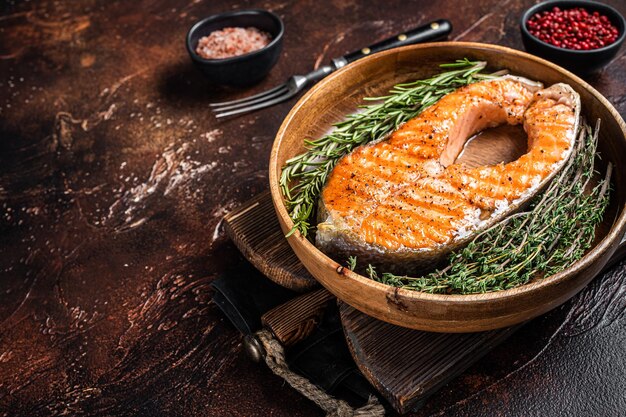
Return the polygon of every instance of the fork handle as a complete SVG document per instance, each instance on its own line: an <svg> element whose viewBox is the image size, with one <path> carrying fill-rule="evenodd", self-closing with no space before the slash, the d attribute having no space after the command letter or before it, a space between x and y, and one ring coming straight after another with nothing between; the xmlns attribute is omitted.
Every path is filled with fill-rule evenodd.
<svg viewBox="0 0 626 417"><path fill-rule="evenodd" d="M342 57L333 59L335 69L341 68L347 64L371 54L393 48L417 43L430 41L447 36L452 30L452 26L451 22L445 19L439 19L424 25L382 41L372 45L350 53Z"/></svg>

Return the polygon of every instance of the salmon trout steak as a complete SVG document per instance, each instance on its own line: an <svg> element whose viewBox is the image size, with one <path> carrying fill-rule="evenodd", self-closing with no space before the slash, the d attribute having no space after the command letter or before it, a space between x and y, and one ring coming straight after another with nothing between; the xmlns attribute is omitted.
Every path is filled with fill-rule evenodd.
<svg viewBox="0 0 626 417"><path fill-rule="evenodd" d="M565 164L572 152L579 125L580 111L580 97L569 85L560 83L545 88L539 83L518 77L504 76L467 85L445 96L383 140L358 147L340 160L332 171L322 191L318 212L316 246L340 262L356 255L360 265L370 263L389 272L400 273L422 272L441 262L452 251L465 245L479 233L519 209L543 188ZM513 162L471 168L455 162L469 137L479 132L505 123L511 125L522 124L528 138L528 151Z"/></svg>

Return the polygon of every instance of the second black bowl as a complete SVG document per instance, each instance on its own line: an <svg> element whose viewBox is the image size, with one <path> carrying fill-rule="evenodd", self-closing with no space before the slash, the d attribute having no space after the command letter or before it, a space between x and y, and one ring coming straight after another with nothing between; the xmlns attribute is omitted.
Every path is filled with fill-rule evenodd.
<svg viewBox="0 0 626 417"><path fill-rule="evenodd" d="M520 22L520 26L524 47L530 53L551 61L572 71L581 74L589 73L600 69L615 57L626 36L626 22L623 16L615 9L609 6L595 1L579 0L557 0L540 3L528 9L523 15ZM598 11L601 15L606 15L613 25L617 27L619 34L616 41L604 47L591 50L575 50L558 47L545 42L530 34L526 24L534 14L552 9L554 7L558 7L562 10L581 7L590 12Z"/></svg>
<svg viewBox="0 0 626 417"><path fill-rule="evenodd" d="M186 47L193 62L214 84L224 84L236 86L247 86L257 83L265 77L278 60L282 49L284 26L280 18L272 12L254 9L229 12L210 16L194 24L189 31L186 38ZM220 59L206 59L198 55L195 50L200 38L213 32L227 27L253 27L270 34L271 42L261 49L242 55Z"/></svg>

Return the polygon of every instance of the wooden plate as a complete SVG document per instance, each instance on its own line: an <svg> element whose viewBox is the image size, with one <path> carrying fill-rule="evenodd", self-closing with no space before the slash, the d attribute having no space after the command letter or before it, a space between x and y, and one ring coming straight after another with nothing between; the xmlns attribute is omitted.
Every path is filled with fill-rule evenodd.
<svg viewBox="0 0 626 417"><path fill-rule="evenodd" d="M304 151L303 139L320 137L331 129L331 125L356 110L363 97L384 95L392 85L414 79L427 77L439 71L438 64L466 57L473 60L486 60L493 69L507 68L513 73L550 84L566 81L581 95L584 115L590 120L602 119L599 148L603 158L614 163L613 188L610 207L599 230L595 244L581 260L560 273L510 290L476 295L437 295L399 289L376 282L351 271L322 253L310 242L297 233L287 240L300 260L315 278L337 297L359 310L378 319L398 325L421 330L443 332L475 332L510 326L535 317L561 304L577 293L600 271L617 247L626 229L626 125L618 113L602 95L575 75L549 62L522 52L499 46L475 43L447 42L417 45L386 51L358 61L324 79L299 100L283 122L277 134L271 154L269 170L271 194L282 230L286 233L293 225L285 206L278 184L282 167L286 160Z"/></svg>

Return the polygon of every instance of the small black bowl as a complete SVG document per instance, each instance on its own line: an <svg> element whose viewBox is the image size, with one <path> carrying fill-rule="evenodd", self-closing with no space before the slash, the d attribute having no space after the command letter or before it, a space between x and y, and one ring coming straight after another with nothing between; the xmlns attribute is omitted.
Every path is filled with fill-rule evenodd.
<svg viewBox="0 0 626 417"><path fill-rule="evenodd" d="M193 62L214 84L224 84L241 87L255 84L265 77L278 60L282 49L284 26L281 19L273 13L268 11L255 9L222 13L210 16L194 24L188 32L186 39L186 47ZM254 27L271 35L271 42L261 49L242 55L220 59L205 59L198 55L195 51L200 38L225 27Z"/></svg>
<svg viewBox="0 0 626 417"><path fill-rule="evenodd" d="M557 0L540 3L528 9L521 18L520 25L524 47L530 53L546 59L579 74L585 74L597 71L613 59L616 55L626 37L626 22L623 16L613 7L595 1L579 0ZM619 34L615 42L601 48L590 50L573 50L554 46L541 40L530 34L526 24L531 17L538 12L549 10L558 6L561 10L583 7L589 12L597 11L601 14L607 16L611 23L617 27Z"/></svg>

